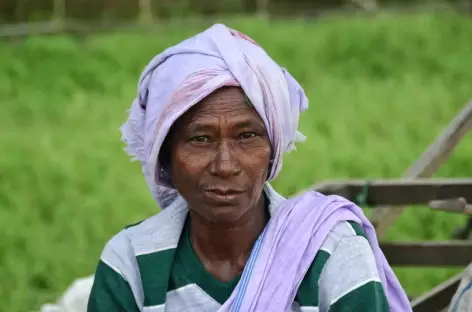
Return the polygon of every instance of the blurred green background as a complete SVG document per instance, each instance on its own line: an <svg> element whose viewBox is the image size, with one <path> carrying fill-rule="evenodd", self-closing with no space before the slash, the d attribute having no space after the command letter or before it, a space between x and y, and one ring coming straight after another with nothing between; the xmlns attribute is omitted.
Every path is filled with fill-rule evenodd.
<svg viewBox="0 0 472 312"><path fill-rule="evenodd" d="M42 303L56 300L75 278L92 274L104 244L117 231L158 211L136 163L132 163L122 150L119 128L127 116L126 112L135 94L139 74L150 58L165 48L206 28L210 24L202 23L197 25L164 26L151 33L107 33L78 38L64 35L32 37L14 41L0 41L0 149L0 226L3 232L0 241L0 311L21 312L37 309ZM472 23L469 17L451 12L395 14L380 13L375 17L348 16L323 18L310 21L266 21L254 18L231 19L223 22L246 33L259 42L277 62L288 69L302 84L310 98L310 109L303 114L300 127L308 140L285 158L283 171L274 183L275 188L286 196L325 179L398 177L423 151L472 96ZM409 208L385 237L390 240L448 239L453 230L464 223L463 217L419 208ZM457 271L448 269L412 269L395 269L409 295L419 295ZM436 177L464 177L472 175L472 141L469 133Z"/></svg>

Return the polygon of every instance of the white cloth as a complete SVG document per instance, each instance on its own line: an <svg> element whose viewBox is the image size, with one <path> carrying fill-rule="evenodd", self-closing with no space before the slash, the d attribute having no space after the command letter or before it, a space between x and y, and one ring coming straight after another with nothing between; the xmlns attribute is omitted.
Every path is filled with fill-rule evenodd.
<svg viewBox="0 0 472 312"><path fill-rule="evenodd" d="M53 304L46 304L41 307L40 312L87 312L87 307L88 299L90 294L94 279L93 275L81 278L74 281L70 287L69 287L58 301L57 303Z"/></svg>

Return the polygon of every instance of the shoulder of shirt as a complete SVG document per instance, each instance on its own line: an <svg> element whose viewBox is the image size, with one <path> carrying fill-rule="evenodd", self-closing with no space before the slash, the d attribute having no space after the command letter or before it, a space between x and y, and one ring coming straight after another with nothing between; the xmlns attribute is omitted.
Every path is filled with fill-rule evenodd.
<svg viewBox="0 0 472 312"><path fill-rule="evenodd" d="M371 253L369 244L360 225L350 221L341 221L333 227L326 237L321 247L304 278L297 293L297 299L299 304L303 307L316 307L320 304L318 296L313 296L314 291L316 293L320 290L319 282L324 271L334 271L338 270L343 272L345 268L339 267L339 261L336 259L352 252L345 247L350 245L351 241L356 242L355 246L360 247L356 252L367 256ZM344 285L341 278L340 285ZM357 244L360 239L361 244ZM330 274L327 278L331 278ZM351 266L346 266L350 268Z"/></svg>
<svg viewBox="0 0 472 312"><path fill-rule="evenodd" d="M157 214L137 223L126 227L116 234L106 243L101 256L101 260L110 265L114 265L125 262L126 264L132 258L133 265L138 257L156 253L173 249L177 247L181 232L187 213L186 207L173 204L168 208Z"/></svg>
<svg viewBox="0 0 472 312"><path fill-rule="evenodd" d="M384 306L386 301L384 291L381 284L375 256L368 240L365 235L361 225L353 222L343 222L334 227L322 247L326 249L332 248L328 258L323 264L323 268L319 277L320 292L322 295L320 301L320 310L326 310L333 305L344 306L356 306L357 302L363 306L371 306L373 311L386 311Z"/></svg>
<svg viewBox="0 0 472 312"><path fill-rule="evenodd" d="M339 243L343 238L358 236L366 238L366 236L363 230L361 225L355 222L351 221L341 221L334 226L328 234L320 249L321 250L326 252L330 254L335 250Z"/></svg>

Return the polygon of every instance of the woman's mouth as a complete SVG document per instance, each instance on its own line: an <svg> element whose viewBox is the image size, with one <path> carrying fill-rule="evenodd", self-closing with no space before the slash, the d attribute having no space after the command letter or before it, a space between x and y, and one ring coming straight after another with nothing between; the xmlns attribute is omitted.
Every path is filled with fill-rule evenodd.
<svg viewBox="0 0 472 312"><path fill-rule="evenodd" d="M230 202L236 200L239 195L243 193L243 191L238 189L231 189L215 188L211 188L213 189L209 189L205 190L206 195L214 200L219 201Z"/></svg>

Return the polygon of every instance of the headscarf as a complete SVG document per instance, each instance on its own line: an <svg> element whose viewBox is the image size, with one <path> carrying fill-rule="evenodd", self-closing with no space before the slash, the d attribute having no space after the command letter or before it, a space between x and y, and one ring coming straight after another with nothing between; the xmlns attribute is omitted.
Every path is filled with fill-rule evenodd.
<svg viewBox="0 0 472 312"><path fill-rule="evenodd" d="M250 38L221 24L216 24L205 31L170 48L153 58L144 70L139 79L138 94L132 105L129 118L122 128L122 138L127 144L127 152L141 163L146 180L156 200L164 208L178 196L173 189L169 172L159 162L159 152L171 126L179 117L212 92L224 86L240 86L264 122L272 147L273 161L268 181L274 179L282 168L282 154L295 148L295 142L304 140L304 136L297 130L300 113L308 108L308 100L303 90L296 80L283 68L278 65Z"/></svg>
<svg viewBox="0 0 472 312"><path fill-rule="evenodd" d="M269 180L275 179L282 166L282 157L284 153L294 149L295 142L304 140L304 136L297 130L300 113L308 108L308 101L302 88L286 70L278 65L250 38L221 24L217 24L197 35L169 48L151 60L140 77L137 96L132 105L129 118L122 128L123 139L127 144L127 151L141 163L148 185L162 208L166 208L180 196L172 186L170 174L159 162L159 152L172 124L189 109L211 93L224 86L240 86L264 122L272 146L273 160ZM292 303L301 282L328 233L338 222L352 220L362 225L374 253L380 278L386 293L391 312L411 312L409 301L380 249L372 226L359 207L339 196L324 196L315 192L308 192L282 203L278 213L273 216L254 246L239 283L228 301L220 308L219 312L286 312Z"/></svg>

